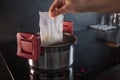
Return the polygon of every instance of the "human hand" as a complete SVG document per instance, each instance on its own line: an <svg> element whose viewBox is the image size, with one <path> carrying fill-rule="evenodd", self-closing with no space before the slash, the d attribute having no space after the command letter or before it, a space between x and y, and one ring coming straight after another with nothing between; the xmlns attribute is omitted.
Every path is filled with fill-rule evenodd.
<svg viewBox="0 0 120 80"><path fill-rule="evenodd" d="M82 13L83 6L84 5L82 5L84 0L54 0L54 1L49 10L49 14L51 17L55 17L61 14L65 13L69 13L70 11L70 13L79 12L81 11ZM81 3L81 1L82 1L82 2Z"/></svg>

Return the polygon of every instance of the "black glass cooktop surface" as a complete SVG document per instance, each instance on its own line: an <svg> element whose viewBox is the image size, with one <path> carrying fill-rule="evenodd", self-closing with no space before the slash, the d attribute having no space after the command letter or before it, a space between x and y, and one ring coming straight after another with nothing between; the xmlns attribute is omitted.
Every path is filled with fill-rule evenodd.
<svg viewBox="0 0 120 80"><path fill-rule="evenodd" d="M14 80L14 78L11 72L6 63L6 62L3 57L1 53L0 54L0 80Z"/></svg>

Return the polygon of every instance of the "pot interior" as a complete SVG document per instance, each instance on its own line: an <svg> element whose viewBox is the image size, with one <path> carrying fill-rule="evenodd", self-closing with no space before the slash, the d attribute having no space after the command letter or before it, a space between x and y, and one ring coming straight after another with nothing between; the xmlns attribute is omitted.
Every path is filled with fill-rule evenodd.
<svg viewBox="0 0 120 80"><path fill-rule="evenodd" d="M72 45L76 43L76 37L77 36L73 35L67 33L64 33L63 36L63 41L61 42L56 43L46 46L47 47L59 47L63 46Z"/></svg>

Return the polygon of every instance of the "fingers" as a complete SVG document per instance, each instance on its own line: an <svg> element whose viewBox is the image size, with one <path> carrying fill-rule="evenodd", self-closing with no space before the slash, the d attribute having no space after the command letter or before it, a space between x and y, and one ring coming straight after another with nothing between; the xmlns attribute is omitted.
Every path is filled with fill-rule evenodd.
<svg viewBox="0 0 120 80"><path fill-rule="evenodd" d="M61 7L61 8L56 10L52 13L52 17L55 17L61 14L67 13L66 12L67 10L65 6Z"/></svg>
<svg viewBox="0 0 120 80"><path fill-rule="evenodd" d="M60 4L58 4L58 0L55 0L51 6L49 10L49 15L50 15L50 17L54 18L55 17L61 14L66 13L67 10L67 8L65 4L63 5L62 4L60 5ZM62 5L62 6L61 5Z"/></svg>
<svg viewBox="0 0 120 80"><path fill-rule="evenodd" d="M55 17L61 14L63 14L67 12L66 6L64 6L58 9L54 10L53 9L49 11L50 17L54 18Z"/></svg>
<svg viewBox="0 0 120 80"><path fill-rule="evenodd" d="M52 13L57 9L58 5L58 4L57 0L55 0L51 6L49 10L49 14L51 18L52 17Z"/></svg>
<svg viewBox="0 0 120 80"><path fill-rule="evenodd" d="M59 1L55 0L51 6L49 10L50 11L52 12L55 11L58 6L58 2Z"/></svg>

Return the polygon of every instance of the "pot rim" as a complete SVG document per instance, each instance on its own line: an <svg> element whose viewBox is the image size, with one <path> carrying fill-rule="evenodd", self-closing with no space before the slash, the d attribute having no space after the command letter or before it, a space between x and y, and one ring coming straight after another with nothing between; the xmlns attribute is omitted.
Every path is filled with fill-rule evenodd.
<svg viewBox="0 0 120 80"><path fill-rule="evenodd" d="M69 34L69 33L64 33L65 35L70 36L73 39L75 40L73 42L69 42L64 44L57 44L55 43L55 44L52 44L47 46L40 46L44 48L64 47L63 46L70 46L70 45L75 45L77 43L77 40L78 40L77 36L73 34ZM56 45L55 44L56 44Z"/></svg>

